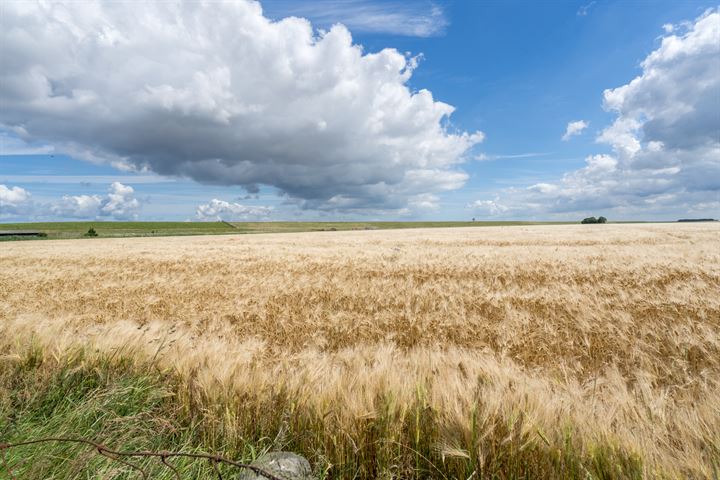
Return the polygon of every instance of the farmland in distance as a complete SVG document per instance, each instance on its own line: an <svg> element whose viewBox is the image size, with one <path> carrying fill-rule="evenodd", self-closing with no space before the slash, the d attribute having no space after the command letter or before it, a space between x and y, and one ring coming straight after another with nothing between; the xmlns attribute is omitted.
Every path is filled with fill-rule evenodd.
<svg viewBox="0 0 720 480"><path fill-rule="evenodd" d="M62 239L83 238L90 228L94 229L99 237L129 237L170 236L268 233L289 233L323 231L369 230L427 228L472 227L550 224L560 224L564 222L480 221L476 222L446 221L410 222L271 222L226 222L222 221L192 222L159 222L117 221L110 222L98 221L84 221L80 222L48 222L4 223L0 224L0 231L7 232L18 231L35 231L44 233L46 239ZM0 241L5 240L18 240L18 237L0 237Z"/></svg>

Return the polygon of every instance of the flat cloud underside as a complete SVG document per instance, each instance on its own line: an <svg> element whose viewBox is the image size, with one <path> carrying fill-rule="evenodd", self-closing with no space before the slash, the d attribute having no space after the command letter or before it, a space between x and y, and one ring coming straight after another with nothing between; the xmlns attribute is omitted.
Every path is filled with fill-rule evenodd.
<svg viewBox="0 0 720 480"><path fill-rule="evenodd" d="M446 122L454 107L434 100L429 90L412 91L406 86L417 61L390 49L366 55L342 25L316 34L308 21L292 17L275 23L264 17L258 2L217 3L212 5L151 3L141 10L128 3L82 3L68 4L13 3L3 8L1 27L0 126L27 141L52 143L57 149L81 158L168 175L186 176L205 183L243 186L254 192L259 184L275 186L305 208L402 208L416 197L461 187L468 176L458 168L468 150L483 139L481 133L450 132Z"/></svg>

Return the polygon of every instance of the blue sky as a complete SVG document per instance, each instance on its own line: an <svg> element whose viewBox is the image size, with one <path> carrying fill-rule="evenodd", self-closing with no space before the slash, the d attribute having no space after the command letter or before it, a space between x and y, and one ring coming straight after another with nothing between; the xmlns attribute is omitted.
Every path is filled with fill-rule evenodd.
<svg viewBox="0 0 720 480"><path fill-rule="evenodd" d="M141 46L163 44L143 26L128 26L129 12L118 6L102 12L102 23L87 5L70 33L49 27L63 19L63 12L6 5L0 61L7 76L0 86L0 221L95 219L187 220L434 219L575 219L592 214L617 219L669 220L689 216L720 216L720 65L717 11L712 3L698 1L492 2L478 1L420 2L385 2L358 0L301 2L272 0L262 2L262 9L224 12L232 21L224 30L217 12L168 11L148 6L149 25L172 25L185 13L207 24L188 43L168 41L166 50L151 51ZM301 51L291 45L307 39L296 24L269 27L259 22L263 17L277 22L290 15L309 19L316 44ZM391 48L398 51L367 66L332 26L343 23L366 56ZM73 47L81 36L99 39L92 52L107 52L116 59L111 65ZM351 96L331 97L347 84L359 89L376 109L364 108ZM248 27L250 47L223 48L237 35L238 25ZM15 89L15 82L31 86L40 74L49 92ZM401 58L412 75L384 76L383 71L396 68ZM583 121L577 134L563 138L569 122ZM293 120L309 113L318 131ZM208 43L201 55L215 61L195 60L196 45ZM425 89L432 93L431 100L410 97ZM169 29L166 40L183 32ZM441 115L444 103L455 108Z"/></svg>

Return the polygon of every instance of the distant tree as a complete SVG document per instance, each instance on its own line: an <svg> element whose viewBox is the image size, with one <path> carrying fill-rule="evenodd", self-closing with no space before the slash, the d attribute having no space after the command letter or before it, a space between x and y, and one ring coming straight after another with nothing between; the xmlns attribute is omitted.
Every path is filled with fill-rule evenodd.
<svg viewBox="0 0 720 480"><path fill-rule="evenodd" d="M601 216L599 218L593 217L588 217L582 220L581 223L584 224L602 224L607 223L607 219L605 217Z"/></svg>
<svg viewBox="0 0 720 480"><path fill-rule="evenodd" d="M93 227L92 227L83 235L86 237L97 237L98 235L96 231L95 231Z"/></svg>

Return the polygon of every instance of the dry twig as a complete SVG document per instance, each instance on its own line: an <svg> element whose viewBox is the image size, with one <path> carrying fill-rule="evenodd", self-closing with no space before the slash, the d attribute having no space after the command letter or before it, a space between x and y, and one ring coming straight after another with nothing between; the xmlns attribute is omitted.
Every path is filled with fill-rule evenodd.
<svg viewBox="0 0 720 480"><path fill-rule="evenodd" d="M132 468L140 473L144 479L149 479L148 474L143 468L122 459L121 457L157 457L168 468L172 471L177 479L182 480L178 469L167 462L168 458L175 457L183 457L195 459L208 459L212 464L215 472L220 480L222 479L217 463L224 463L235 467L248 469L270 480L285 480L258 467L233 461L217 455L202 453L172 452L168 451L157 452L147 451L116 451L91 440L80 438L48 437L11 444L7 443L0 443L0 452L3 466L11 480L16 480L5 458L6 450L13 448L41 443L59 442L85 444L94 448L98 454L106 457Z"/></svg>

